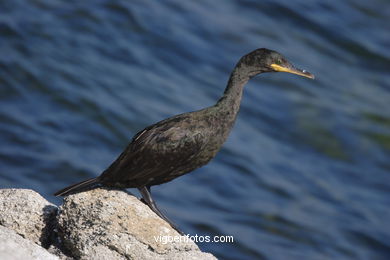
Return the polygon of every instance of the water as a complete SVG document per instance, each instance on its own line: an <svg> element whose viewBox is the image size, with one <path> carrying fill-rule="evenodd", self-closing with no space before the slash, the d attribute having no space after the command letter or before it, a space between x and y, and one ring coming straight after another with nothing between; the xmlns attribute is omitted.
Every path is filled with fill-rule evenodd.
<svg viewBox="0 0 390 260"><path fill-rule="evenodd" d="M65 186L97 175L114 160L135 133L150 124L172 115L212 105L220 96L235 62L244 54L256 48L267 47L281 52L296 65L317 75L314 81L283 73L262 75L247 84L238 121L223 149L209 165L170 183L154 188L156 199L167 214L187 233L202 235L233 235L235 243L199 243L200 247L223 259L388 259L390 255L390 230L388 222L390 215L390 122L389 29L390 2L385 0L313 1L178 1L65 1L45 0L23 1L0 1L0 187L22 187L36 190L55 203L61 202L50 194Z"/></svg>

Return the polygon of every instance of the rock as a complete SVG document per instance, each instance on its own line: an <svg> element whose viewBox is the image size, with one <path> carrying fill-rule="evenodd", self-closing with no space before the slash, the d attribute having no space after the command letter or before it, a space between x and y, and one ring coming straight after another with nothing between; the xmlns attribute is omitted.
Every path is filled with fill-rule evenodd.
<svg viewBox="0 0 390 260"><path fill-rule="evenodd" d="M132 195L121 190L97 189L69 196L64 199L64 203L59 210L56 206L50 203L34 191L21 189L0 189L0 259L59 259L63 260L80 259L217 259L210 254L201 252L195 243L185 236L181 236L168 224L151 211L148 206ZM165 239L180 239L180 241L169 242ZM162 240L157 240L160 235Z"/></svg>
<svg viewBox="0 0 390 260"><path fill-rule="evenodd" d="M53 255L48 252L43 248L31 241L26 239L19 235L14 231L6 227L0 226L0 259L15 260L27 260L25 259L34 260L60 260L57 256Z"/></svg>
<svg viewBox="0 0 390 260"><path fill-rule="evenodd" d="M58 208L46 200L40 195L34 191L25 189L0 189L0 225L13 230L19 235L45 247L49 246L51 238L51 234L54 226L56 214Z"/></svg>
<svg viewBox="0 0 390 260"><path fill-rule="evenodd" d="M182 241L164 243L156 240L158 236L180 236L171 226L161 219L137 198L130 194L120 190L100 189L95 189L90 191L71 195L65 198L64 203L61 207L58 220L58 234L66 251L74 257L82 259L217 259L210 254L201 252L196 244L188 239L184 241L185 237L182 237Z"/></svg>

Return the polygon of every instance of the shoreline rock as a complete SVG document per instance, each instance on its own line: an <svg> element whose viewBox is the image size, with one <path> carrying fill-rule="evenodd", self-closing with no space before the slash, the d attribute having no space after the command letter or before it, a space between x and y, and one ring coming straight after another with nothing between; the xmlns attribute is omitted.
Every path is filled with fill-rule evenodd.
<svg viewBox="0 0 390 260"><path fill-rule="evenodd" d="M23 260L29 259L52 260L59 260L59 257L50 253L42 247L38 245L30 240L24 238L20 235L18 235L15 231L0 225L0 259Z"/></svg>
<svg viewBox="0 0 390 260"><path fill-rule="evenodd" d="M201 252L198 246L193 242L187 239L169 243L164 243L158 240L159 236L180 237L178 233L134 196L122 190L100 188L65 197L63 204L59 207L52 204L47 201L35 191L22 189L0 189L0 244L4 244L0 249L0 259L22 259L21 257L9 255L5 258L1 257L14 250L12 241L18 241L26 245L26 252L44 252L39 258L31 254L28 259L148 259L216 259L212 254ZM11 231L14 235L8 235Z"/></svg>
<svg viewBox="0 0 390 260"><path fill-rule="evenodd" d="M50 234L55 224L55 221L58 209L55 205L49 202L39 194L33 191L25 189L0 189L0 225L13 230L18 234L25 238L30 240L35 243L44 247L48 247L51 242L51 238Z"/></svg>

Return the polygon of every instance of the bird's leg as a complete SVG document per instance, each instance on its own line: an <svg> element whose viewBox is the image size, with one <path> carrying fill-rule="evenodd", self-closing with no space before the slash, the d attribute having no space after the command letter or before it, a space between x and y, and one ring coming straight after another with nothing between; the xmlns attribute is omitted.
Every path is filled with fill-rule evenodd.
<svg viewBox="0 0 390 260"><path fill-rule="evenodd" d="M152 211L156 213L159 217L165 220L170 226L176 230L179 234L184 235L184 233L178 229L174 223L172 222L159 210L152 197L151 194L150 186L143 186L145 187L138 188L142 196L142 201L149 206Z"/></svg>

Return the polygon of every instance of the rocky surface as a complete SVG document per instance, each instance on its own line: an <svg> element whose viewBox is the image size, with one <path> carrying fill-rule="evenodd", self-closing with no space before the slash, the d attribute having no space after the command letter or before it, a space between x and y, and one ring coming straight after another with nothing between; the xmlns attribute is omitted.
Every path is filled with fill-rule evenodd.
<svg viewBox="0 0 390 260"><path fill-rule="evenodd" d="M180 235L134 196L124 191L119 190L97 189L65 197L63 205L58 208L44 199L34 191L17 189L5 189L0 191L0 227L5 226L0 229L0 259L152 259L217 259L210 254L201 252L195 243ZM4 258L2 252L12 252L15 248L14 238L16 235L22 242L17 243L34 247L25 252L31 257L24 257ZM164 237L168 236L177 238L182 241L164 243L158 240L159 236ZM33 250L42 250L48 254L42 257ZM11 236L8 232L14 232Z"/></svg>
<svg viewBox="0 0 390 260"><path fill-rule="evenodd" d="M42 247L27 239L25 239L20 235L19 235L14 231L6 227L0 226L0 259L9 260L24 260L29 259L52 260L59 260L58 257L48 252Z"/></svg>
<svg viewBox="0 0 390 260"><path fill-rule="evenodd" d="M46 246L50 245L50 235L55 222L57 211L58 210L56 206L50 203L40 195L32 190L22 189L0 189L0 225L11 229L21 236L30 240L39 245Z"/></svg>

